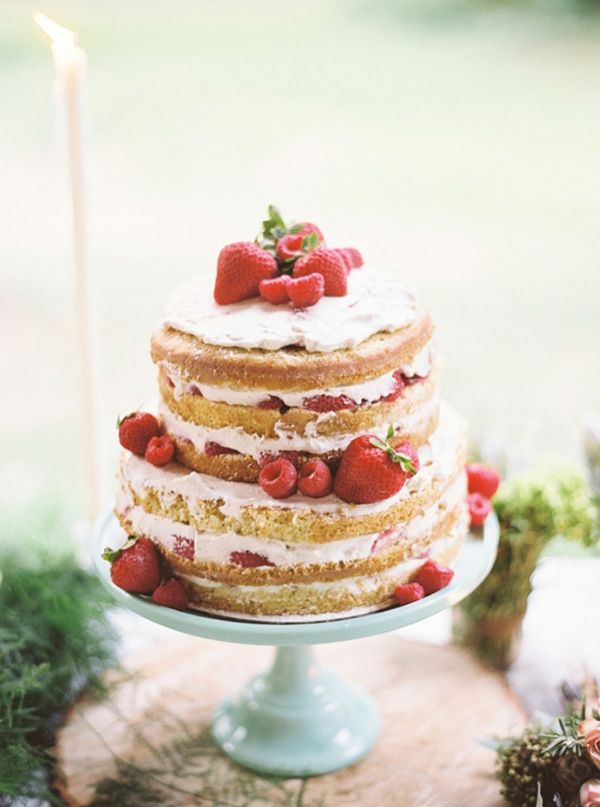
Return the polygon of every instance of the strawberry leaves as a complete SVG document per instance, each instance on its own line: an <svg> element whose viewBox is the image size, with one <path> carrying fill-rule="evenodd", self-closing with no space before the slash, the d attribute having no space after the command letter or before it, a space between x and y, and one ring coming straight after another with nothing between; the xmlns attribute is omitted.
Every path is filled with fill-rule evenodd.
<svg viewBox="0 0 600 807"><path fill-rule="evenodd" d="M389 425L385 440L382 440L377 437L371 437L370 442L373 446L383 451L387 454L391 461L400 465L403 471L413 476L418 471L411 457L404 453L396 451L389 441L395 436L395 428L391 425Z"/></svg>
<svg viewBox="0 0 600 807"><path fill-rule="evenodd" d="M317 247L320 243L319 236L314 232L304 233L297 252L288 258L282 258L277 249L278 242L286 236L301 234L306 225L302 222L298 223L286 224L278 208L272 204L268 206L268 216L262 223L262 227L255 240L256 245L272 254L276 259L281 272L290 275L295 261Z"/></svg>

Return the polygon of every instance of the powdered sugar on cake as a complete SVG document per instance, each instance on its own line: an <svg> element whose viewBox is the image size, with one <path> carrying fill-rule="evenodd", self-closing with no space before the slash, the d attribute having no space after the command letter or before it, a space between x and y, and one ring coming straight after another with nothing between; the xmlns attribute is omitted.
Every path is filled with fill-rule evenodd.
<svg viewBox="0 0 600 807"><path fill-rule="evenodd" d="M390 332L407 326L416 320L419 310L414 293L408 287L392 276L364 268L350 274L347 295L342 297L324 297L317 306L301 309L288 306L274 306L254 298L229 305L217 305L207 292L205 279L200 278L178 288L168 304L162 324L197 337L206 343L223 347L274 350L293 345L300 346L311 352L325 352L354 347L378 332Z"/></svg>

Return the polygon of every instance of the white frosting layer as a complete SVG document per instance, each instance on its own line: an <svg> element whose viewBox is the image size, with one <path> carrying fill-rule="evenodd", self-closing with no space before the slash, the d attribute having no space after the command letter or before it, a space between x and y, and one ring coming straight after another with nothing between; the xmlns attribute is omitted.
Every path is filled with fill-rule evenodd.
<svg viewBox="0 0 600 807"><path fill-rule="evenodd" d="M341 513L351 516L360 516L384 511L399 501L411 497L421 490L429 487L435 478L449 479L454 475L457 455L463 441L463 423L451 408L444 404L440 409L440 420L437 428L427 443L419 449L420 471L408 481L398 493L386 500L370 504L360 505L345 503L333 494L319 499L308 498L297 493L287 499L279 500L271 498L256 484L229 481L193 471L175 463L162 467L153 466L142 458L125 451L121 456L120 474L123 480L143 498L149 489L156 491L167 506L179 496L185 499L190 510L194 514L196 502L204 500L218 503L218 508L224 516L237 516L242 508L251 507L283 508L293 510L313 510L319 513Z"/></svg>
<svg viewBox="0 0 600 807"><path fill-rule="evenodd" d="M354 438L364 433L364 429L357 433L349 432L328 436L319 435L317 431L319 424L336 416L334 412L321 413L317 419L307 424L303 435L286 430L277 424L274 428L278 436L274 438L267 438L261 435L247 432L241 427L224 427L216 429L201 426L181 418L170 409L162 399L159 404L159 412L165 429L170 435L188 440L199 453L204 452L206 442L213 442L252 457L258 461L263 454L285 451L297 451L320 455L333 451L344 450ZM393 424L396 431L407 433L418 431L424 427L434 415L439 403L437 396L433 396L426 404L411 415L402 418L401 423ZM385 439L389 423L369 429L369 433Z"/></svg>
<svg viewBox="0 0 600 807"><path fill-rule="evenodd" d="M298 310L289 305L273 306L257 297L221 307L215 303L204 278L199 278L177 289L166 307L163 324L197 337L208 344L249 349L255 348L273 350L292 345L303 346L308 352L326 352L353 347L379 332L390 332L406 326L415 320L419 309L413 292L394 277L365 267L350 273L348 281L348 295L341 297L324 297L316 306Z"/></svg>
<svg viewBox="0 0 600 807"><path fill-rule="evenodd" d="M135 535L149 537L176 554L183 538L193 550L193 560L198 561L209 561L229 564L231 552L246 551L265 556L275 566L293 566L333 562L358 560L389 549L399 540L415 541L428 536L440 516L440 508L452 509L467 496L465 479L462 475L450 485L442 498L424 514L395 529L321 544L301 543L288 544L281 540L260 538L232 533L199 532L191 525L175 522L145 511L141 506L135 505L129 491L121 487L117 496L116 511L127 518Z"/></svg>
<svg viewBox="0 0 600 807"><path fill-rule="evenodd" d="M333 397L346 396L357 404L373 403L390 394L395 388L396 382L393 371L359 384L298 391L272 390L246 390L211 386L185 379L181 376L176 366L165 361L160 363L173 384L173 395L178 398L185 394L199 393L210 401L223 402L232 405L256 406L273 396L279 398L287 407L303 407L306 399L321 395L325 395ZM418 376L425 377L430 373L432 361L432 344L430 341L413 359L410 363L400 369L405 376L410 377Z"/></svg>

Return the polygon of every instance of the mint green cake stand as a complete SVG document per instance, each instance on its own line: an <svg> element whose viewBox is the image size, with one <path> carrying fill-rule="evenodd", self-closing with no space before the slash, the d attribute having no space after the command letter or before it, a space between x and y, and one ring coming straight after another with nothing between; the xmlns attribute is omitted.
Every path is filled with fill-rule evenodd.
<svg viewBox="0 0 600 807"><path fill-rule="evenodd" d="M469 535L456 565L454 579L448 587L413 604L352 618L301 624L271 624L205 615L199 612L181 612L155 605L150 599L127 594L112 583L108 564L100 558L104 546L118 546L124 541L124 534L114 516L109 513L97 520L94 539L94 558L101 580L119 604L156 623L187 634L226 642L275 646L276 654L271 670L253 677L237 697L223 701L216 709L213 722L213 735L216 743L229 757L241 765L263 774L287 777L304 777L327 773L355 762L365 756L377 739L380 727L379 709L369 694L330 670L320 668L310 645L352 640L402 628L454 605L477 587L490 571L496 554L499 530L495 516L490 516L480 533ZM365 665L369 664L368 651L365 647Z"/></svg>

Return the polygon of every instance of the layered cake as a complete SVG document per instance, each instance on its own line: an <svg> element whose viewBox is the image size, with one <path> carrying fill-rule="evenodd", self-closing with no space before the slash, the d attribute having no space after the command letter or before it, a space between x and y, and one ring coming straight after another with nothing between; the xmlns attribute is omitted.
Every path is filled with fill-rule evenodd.
<svg viewBox="0 0 600 807"><path fill-rule="evenodd" d="M115 512L126 534L152 544L160 555L161 579L176 580L191 609L254 620L291 622L339 618L398 605L398 591L409 590L425 566L443 580L461 549L470 522L466 502L465 443L462 423L450 407L440 401L439 367L431 317L400 279L363 264L359 250L326 248L320 228L308 223L287 226L272 208L258 240L227 245L218 258L214 291L207 279L196 280L175 291L151 340L151 355L157 369L159 396L156 411L144 414L147 429L139 447L125 436L118 475L119 487ZM138 414L121 423L135 433Z"/></svg>

